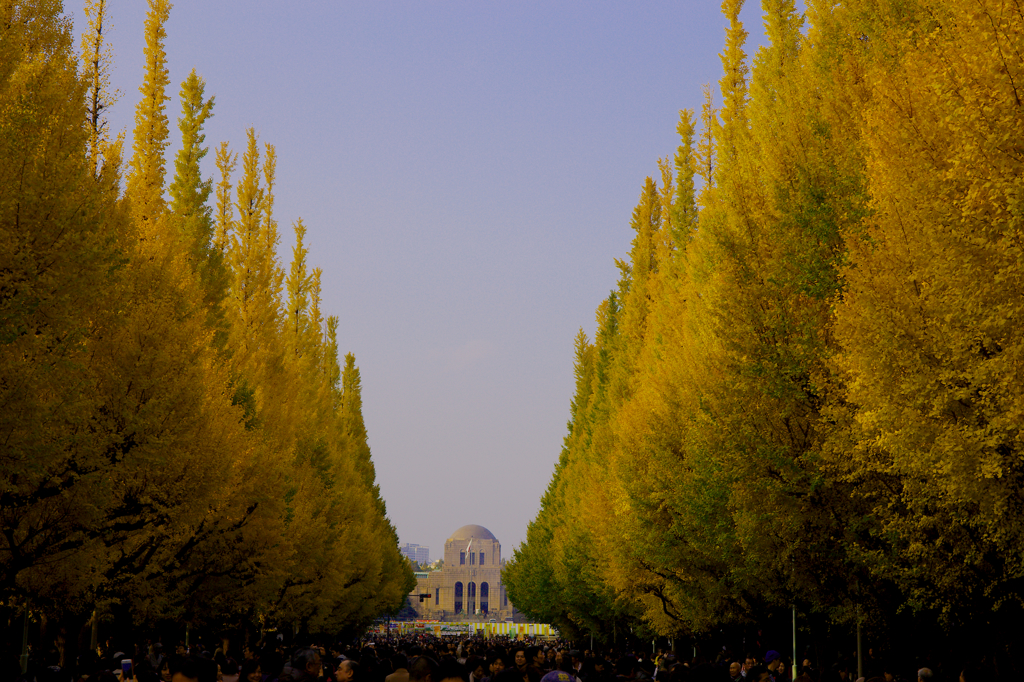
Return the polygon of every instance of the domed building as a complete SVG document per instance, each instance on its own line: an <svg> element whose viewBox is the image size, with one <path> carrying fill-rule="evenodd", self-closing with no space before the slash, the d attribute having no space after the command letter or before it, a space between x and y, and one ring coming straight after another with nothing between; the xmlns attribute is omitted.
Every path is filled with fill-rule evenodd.
<svg viewBox="0 0 1024 682"><path fill-rule="evenodd" d="M481 526L470 524L457 529L445 543L442 570L419 575L415 592L410 595L410 601L419 617L442 620L502 620L513 617L513 607L508 601L501 579L502 560L500 542L489 530ZM420 595L427 595L420 602Z"/></svg>

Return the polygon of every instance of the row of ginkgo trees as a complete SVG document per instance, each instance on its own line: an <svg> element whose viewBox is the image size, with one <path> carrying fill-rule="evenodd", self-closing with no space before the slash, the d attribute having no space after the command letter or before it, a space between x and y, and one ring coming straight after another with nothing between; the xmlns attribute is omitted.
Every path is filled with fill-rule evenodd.
<svg viewBox="0 0 1024 682"><path fill-rule="evenodd" d="M296 244L288 273L278 264L279 231L274 216L275 151L250 132L240 167L225 143L216 154L221 177L216 189L199 171L205 153L203 126L214 110L195 71L180 85L182 146L169 185L164 161L170 134L165 106L169 81L163 44L170 2L150 0L146 25L145 77L128 161L122 162L122 136L111 135L104 112L111 105L105 0L89 0L80 54L59 1L4 0L0 4L0 614L3 642L20 641L23 624L45 622L45 631L71 650L96 613L128 614L138 625L162 621L289 623L314 631L352 630L401 605L413 579L379 493L361 413L359 372L350 353L339 362L336 318L321 313L320 268L309 269L302 222L295 223Z"/></svg>
<svg viewBox="0 0 1024 682"><path fill-rule="evenodd" d="M747 59L739 0L724 0L728 26L719 109L707 89L702 113L681 112L679 150L643 188L631 224L636 235L616 287L598 309L596 338L576 337L576 389L563 449L539 513L504 574L511 599L527 613L571 632L611 637L624 626L668 636L699 636L721 627L764 623L795 606L802 619L849 634L859 620L877 643L917 634L934 649L1001 651L1019 632L1024 596L1024 218L1024 16L1020 4L989 0L808 0L802 14L791 0L762 0L768 44Z"/></svg>

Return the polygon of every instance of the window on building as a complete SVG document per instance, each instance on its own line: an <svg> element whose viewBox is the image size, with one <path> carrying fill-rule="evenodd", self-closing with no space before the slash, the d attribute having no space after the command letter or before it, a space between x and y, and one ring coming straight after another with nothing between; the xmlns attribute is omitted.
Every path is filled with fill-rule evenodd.
<svg viewBox="0 0 1024 682"><path fill-rule="evenodd" d="M467 609L467 613L474 614L476 611L476 583L470 581L468 584Z"/></svg>
<svg viewBox="0 0 1024 682"><path fill-rule="evenodd" d="M476 557L475 553L470 553L470 565L475 565L475 561Z"/></svg>
<svg viewBox="0 0 1024 682"><path fill-rule="evenodd" d="M480 565L484 565L485 563L485 554L484 552L480 552L479 561Z"/></svg>
<svg viewBox="0 0 1024 682"><path fill-rule="evenodd" d="M466 554L463 550L463 552L460 552L460 565L465 565L466 561Z"/></svg>
<svg viewBox="0 0 1024 682"><path fill-rule="evenodd" d="M463 586L462 582L455 582L455 591L454 610L456 614L461 613L463 608Z"/></svg>
<svg viewBox="0 0 1024 682"><path fill-rule="evenodd" d="M487 582L482 582L480 585L480 609L483 614L487 614L489 606L489 586Z"/></svg>
<svg viewBox="0 0 1024 682"><path fill-rule="evenodd" d="M435 602L434 606L439 609L439 588L435 588Z"/></svg>

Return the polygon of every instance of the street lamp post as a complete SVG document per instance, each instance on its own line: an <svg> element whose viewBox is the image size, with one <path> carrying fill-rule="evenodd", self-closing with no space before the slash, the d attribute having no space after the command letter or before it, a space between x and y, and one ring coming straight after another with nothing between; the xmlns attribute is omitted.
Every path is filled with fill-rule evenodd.
<svg viewBox="0 0 1024 682"><path fill-rule="evenodd" d="M792 608L792 638L793 662L791 674L794 682L797 677L797 657L796 624L796 609L794 604Z"/></svg>

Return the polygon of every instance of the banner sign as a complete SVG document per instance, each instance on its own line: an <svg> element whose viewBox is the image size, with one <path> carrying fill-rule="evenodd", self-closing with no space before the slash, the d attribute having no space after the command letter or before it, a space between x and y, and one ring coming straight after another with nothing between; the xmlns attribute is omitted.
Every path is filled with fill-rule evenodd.
<svg viewBox="0 0 1024 682"><path fill-rule="evenodd" d="M500 636L525 637L559 637L558 630L549 624L497 622L493 623L465 622L414 621L416 622L392 622L392 629L398 629L401 634L430 634L438 636L455 636L482 635L488 637Z"/></svg>

